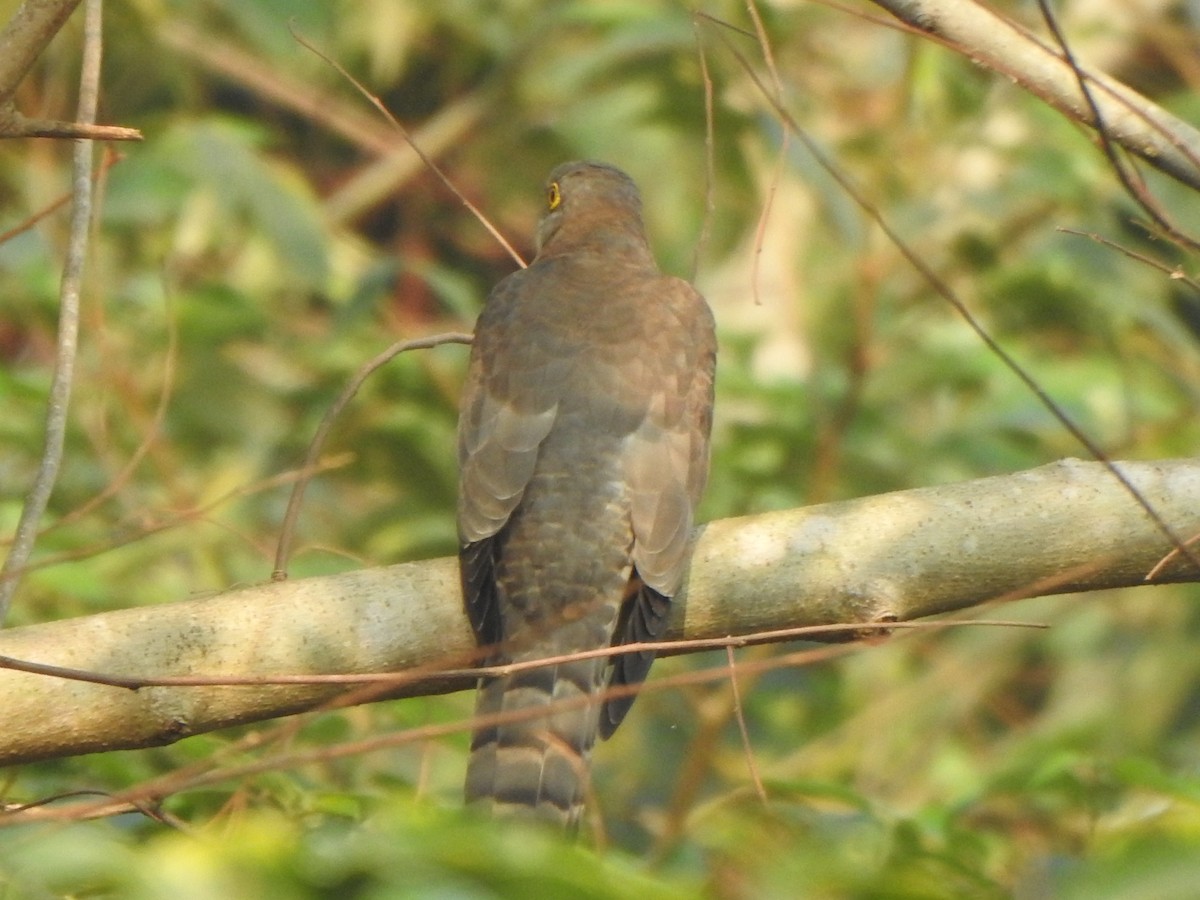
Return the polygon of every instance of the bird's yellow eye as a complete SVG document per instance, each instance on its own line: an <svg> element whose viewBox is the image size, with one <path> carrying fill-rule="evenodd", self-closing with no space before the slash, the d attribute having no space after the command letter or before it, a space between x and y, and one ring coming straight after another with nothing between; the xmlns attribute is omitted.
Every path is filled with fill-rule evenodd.
<svg viewBox="0 0 1200 900"><path fill-rule="evenodd" d="M558 182L552 182L549 186L547 192L547 210L552 211L558 208L562 200L560 188Z"/></svg>

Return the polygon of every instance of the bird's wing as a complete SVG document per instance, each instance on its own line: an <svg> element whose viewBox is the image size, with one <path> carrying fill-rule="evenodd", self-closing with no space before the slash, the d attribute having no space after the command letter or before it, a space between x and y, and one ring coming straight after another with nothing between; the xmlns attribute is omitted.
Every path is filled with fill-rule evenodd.
<svg viewBox="0 0 1200 900"><path fill-rule="evenodd" d="M654 641L662 636L668 617L671 597L679 590L687 563L687 550L696 507L707 478L712 413L716 347L714 324L708 305L692 287L679 279L665 279L664 296L653 298L666 311L655 355L643 360L638 378L648 398L643 419L626 441L623 459L631 506L634 569L614 644ZM615 655L609 682L611 687L634 686L644 680L656 655L651 651ZM599 725L601 736L611 736L634 701L633 693L606 700Z"/></svg>
<svg viewBox="0 0 1200 900"><path fill-rule="evenodd" d="M495 538L519 502L533 473L539 447L555 423L562 386L572 361L556 343L532 339L517 307L522 290L537 289L526 282L527 270L510 275L495 287L477 323L463 396L458 430L458 457L460 476L457 516L464 596L468 615L480 640L487 645L503 640L502 610L498 601L494 576Z"/></svg>
<svg viewBox="0 0 1200 900"><path fill-rule="evenodd" d="M670 598L679 588L687 561L686 554L695 510L707 478L712 411L716 347L713 317L703 298L686 281L663 278L662 296L655 299L670 318L661 330L654 357L644 360L642 378L647 398L644 417L624 446L624 471L630 494L634 538L633 561L640 576L647 586Z"/></svg>

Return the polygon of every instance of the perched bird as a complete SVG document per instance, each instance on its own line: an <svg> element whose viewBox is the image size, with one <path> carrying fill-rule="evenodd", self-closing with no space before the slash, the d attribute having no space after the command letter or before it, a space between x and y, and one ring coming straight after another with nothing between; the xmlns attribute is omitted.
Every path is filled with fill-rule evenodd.
<svg viewBox="0 0 1200 900"><path fill-rule="evenodd" d="M665 628L671 598L682 584L695 508L707 478L716 348L713 317L705 301L687 282L660 273L647 243L637 186L622 170L598 162L569 162L550 173L534 262L502 280L490 294L476 326L458 429L460 569L466 610L489 664L526 661L658 638ZM633 693L602 699L604 687L638 686L647 675L655 654L642 652L566 662L481 681L465 793L468 802L490 806L494 812L527 812L574 828L583 808L590 752L597 736L611 736L632 704Z"/></svg>

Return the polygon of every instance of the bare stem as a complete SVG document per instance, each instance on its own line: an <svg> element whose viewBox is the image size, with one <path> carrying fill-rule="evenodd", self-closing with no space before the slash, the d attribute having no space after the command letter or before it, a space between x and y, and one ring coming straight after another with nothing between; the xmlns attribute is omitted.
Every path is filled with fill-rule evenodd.
<svg viewBox="0 0 1200 900"><path fill-rule="evenodd" d="M34 544L39 525L55 483L62 456L78 340L79 300L91 222L93 182L93 142L79 139L74 147L73 205L67 253L60 290L60 314L56 361L47 407L45 445L40 465L22 511L12 546L0 570L0 620L2 624ZM87 0L78 121L88 125L95 121L102 50L102 0Z"/></svg>

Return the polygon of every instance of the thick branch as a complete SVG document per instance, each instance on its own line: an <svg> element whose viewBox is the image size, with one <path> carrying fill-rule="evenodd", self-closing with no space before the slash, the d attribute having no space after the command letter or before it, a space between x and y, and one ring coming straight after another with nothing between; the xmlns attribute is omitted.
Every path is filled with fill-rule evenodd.
<svg viewBox="0 0 1200 900"><path fill-rule="evenodd" d="M978 3L961 0L874 0L874 2L916 29L932 34L954 49L986 67L1014 79L1020 85L1074 120L1096 127L1092 110L1081 92L1077 75L1057 51L1007 19ZM1134 91L1107 76L1085 69L1092 95L1111 140L1185 184L1200 190L1200 132Z"/></svg>
<svg viewBox="0 0 1200 900"><path fill-rule="evenodd" d="M688 588L675 604L670 638L713 638L794 626L908 620L974 605L985 600L1137 585L1171 548L1127 492L1097 463L1069 460L1013 475L711 523L700 532ZM454 560L441 559L240 590L211 598L138 608L0 632L0 655L83 669L144 677L191 674L230 676L394 671L463 664L474 646L461 606ZM0 670L0 707L6 711L0 763L161 744L224 726L279 716L312 707L346 690L336 686L153 687L133 690ZM1200 460L1118 464L1177 534L1191 535L1200 530ZM466 687L462 678L432 677L391 690L388 696L437 693ZM1168 565L1161 580L1194 580L1200 577Z"/></svg>

